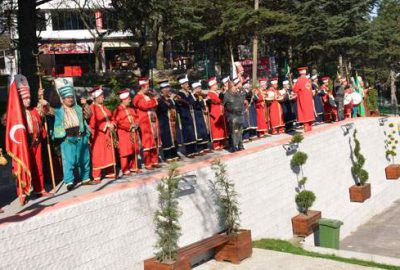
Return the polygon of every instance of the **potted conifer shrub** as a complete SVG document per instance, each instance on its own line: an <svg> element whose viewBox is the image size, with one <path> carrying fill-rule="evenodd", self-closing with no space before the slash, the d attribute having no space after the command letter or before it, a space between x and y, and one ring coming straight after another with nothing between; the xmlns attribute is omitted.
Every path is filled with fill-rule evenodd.
<svg viewBox="0 0 400 270"><path fill-rule="evenodd" d="M307 177L304 176L303 167L305 165L308 158L307 154L301 151L297 151L293 156L291 160L291 166L297 177L297 181L298 185L296 189L297 193L295 197L295 200L299 214L292 218L292 224L293 234L301 236L307 236L314 232L318 226L317 222L321 217L321 211L308 210L313 204L316 198L315 194L311 191L306 189ZM296 138L298 144L301 142L303 138Z"/></svg>
<svg viewBox="0 0 400 270"><path fill-rule="evenodd" d="M171 164L168 170L168 176L161 179L161 180L157 187L159 195L159 209L155 212L154 219L156 229L155 229L158 239L155 247L157 251L155 253L155 258L144 261L144 270L173 270L190 269L190 262L184 258L179 258L178 253L178 240L181 235L181 228L179 222L179 218L181 215L181 211L179 208L178 198L179 194L178 185L180 178L177 163L171 163Z"/></svg>
<svg viewBox="0 0 400 270"><path fill-rule="evenodd" d="M363 168L365 163L365 157L360 153L361 148L360 143L357 137L357 129L355 129L353 135L353 139L355 144L352 161L353 163L351 170L356 182L355 184L349 188L350 198L350 202L363 202L371 197L371 184L367 183L369 176L368 172Z"/></svg>
<svg viewBox="0 0 400 270"><path fill-rule="evenodd" d="M397 180L400 176L400 166L399 164L395 164L395 158L397 154L397 148L398 140L395 135L396 135L396 129L394 123L389 123L388 127L389 127L388 131L385 131L386 138L385 141L386 157L391 163L390 165L385 168L386 179L391 180Z"/></svg>
<svg viewBox="0 0 400 270"><path fill-rule="evenodd" d="M218 261L229 261L237 264L244 259L250 257L252 253L252 247L251 232L250 230L240 229L240 212L238 199L238 195L235 189L234 183L228 178L227 174L226 165L219 160L213 161L212 168L215 173L215 177L214 181L211 181L212 188L216 196L216 202L218 206L219 212L220 223L229 239L227 243L216 248L215 259Z"/></svg>

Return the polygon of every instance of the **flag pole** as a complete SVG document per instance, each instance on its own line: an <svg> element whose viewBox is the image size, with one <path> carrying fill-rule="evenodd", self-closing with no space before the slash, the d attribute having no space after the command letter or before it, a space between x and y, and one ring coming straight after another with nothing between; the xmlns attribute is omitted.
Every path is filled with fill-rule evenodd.
<svg viewBox="0 0 400 270"><path fill-rule="evenodd" d="M18 169L17 172L17 178L19 190L19 202L20 206L23 206L24 204L24 202L22 198L24 194L23 193L22 187L21 170L21 165L17 162Z"/></svg>
<svg viewBox="0 0 400 270"><path fill-rule="evenodd" d="M137 151L138 152L136 148L136 130L133 130L132 136L133 134L134 149L135 153L134 156L135 160L135 164L137 172L135 173L139 173L138 159L138 155Z"/></svg>
<svg viewBox="0 0 400 270"><path fill-rule="evenodd" d="M43 114L42 118L43 118L45 133L46 131L46 140L48 156L50 168L51 177L53 189L54 192L56 192L55 176L54 173L53 163L49 137L47 120L45 114ZM38 54L33 53L36 59L37 70L37 74L39 78L39 88L43 90L42 82L42 78L40 70L38 57L40 53L41 52L37 53ZM44 100L44 98L43 94L39 96L40 100Z"/></svg>

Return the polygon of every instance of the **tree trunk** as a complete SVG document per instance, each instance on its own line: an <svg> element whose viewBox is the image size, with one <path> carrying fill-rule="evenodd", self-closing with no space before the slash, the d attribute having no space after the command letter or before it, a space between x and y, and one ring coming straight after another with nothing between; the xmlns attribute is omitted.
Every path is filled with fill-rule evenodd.
<svg viewBox="0 0 400 270"><path fill-rule="evenodd" d="M164 45L162 28L160 26L158 31L157 38L157 42L156 61L156 67L158 70L162 70L165 68L164 65Z"/></svg>
<svg viewBox="0 0 400 270"><path fill-rule="evenodd" d="M38 51L36 29L36 1L18 0L18 6L17 17L18 23L17 27L19 39L18 42L18 47L20 54L20 69L22 74L27 77L31 91L32 106L36 104L38 96L37 97L38 83L38 78L36 74L36 61L33 53Z"/></svg>
<svg viewBox="0 0 400 270"><path fill-rule="evenodd" d="M339 54L338 60L339 64L339 68L340 74L339 74L341 78L344 76L343 65L343 59L342 54Z"/></svg>
<svg viewBox="0 0 400 270"><path fill-rule="evenodd" d="M95 63L95 71L96 73L100 73L102 70L102 42L100 41L95 41L94 44Z"/></svg>
<svg viewBox="0 0 400 270"><path fill-rule="evenodd" d="M253 38L253 45L252 52L253 56L252 73L252 84L253 88L256 87L257 83L257 76L258 58L258 36L256 33ZM255 0L255 4L254 9L257 10L259 9L259 0Z"/></svg>
<svg viewBox="0 0 400 270"><path fill-rule="evenodd" d="M394 70L392 68L390 71L390 80L391 98L391 103L394 110L394 114L397 115L398 113L398 105L396 93L396 83L395 85L396 74Z"/></svg>

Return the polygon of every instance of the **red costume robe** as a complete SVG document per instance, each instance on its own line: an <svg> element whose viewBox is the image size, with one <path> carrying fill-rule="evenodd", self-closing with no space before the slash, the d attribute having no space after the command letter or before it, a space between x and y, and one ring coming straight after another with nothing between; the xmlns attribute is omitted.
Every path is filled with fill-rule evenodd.
<svg viewBox="0 0 400 270"><path fill-rule="evenodd" d="M284 117L281 103L278 100L274 99L276 100L271 101L269 105L269 111L270 123L272 130L272 134L274 134L283 133L285 124L284 121ZM272 87L270 87L267 91L267 96L269 92L273 92L276 99L277 98L280 96L279 91Z"/></svg>
<svg viewBox="0 0 400 270"><path fill-rule="evenodd" d="M326 85L322 85L320 88L321 91L325 91L327 94L321 97L324 105L324 121L327 122L337 121L338 119L338 117L337 108L331 105L329 101L329 95L330 95L328 87Z"/></svg>
<svg viewBox="0 0 400 270"><path fill-rule="evenodd" d="M311 124L315 121L315 117L313 99L312 88L310 80L303 74L297 81L294 86L293 90L297 95L297 100L298 122L304 123L305 131L311 131Z"/></svg>
<svg viewBox="0 0 400 270"><path fill-rule="evenodd" d="M138 125L138 121L136 113L134 109L120 104L115 110L113 115L113 119L116 124L119 141L118 145L120 158L121 168L123 174L130 174L130 172L137 172L138 170L137 157L139 153L139 135L138 130L132 128Z"/></svg>
<svg viewBox="0 0 400 270"><path fill-rule="evenodd" d="M36 108L26 109L26 117L28 129L28 140L30 152L30 160L32 180L33 189L35 193L41 193L45 192L44 187L43 163L42 158L42 143L46 138L47 135L43 127L42 123L42 119L39 112ZM18 184L17 187L18 190Z"/></svg>
<svg viewBox="0 0 400 270"><path fill-rule="evenodd" d="M217 150L224 148L227 135L227 129L226 122L224 114L224 107L218 93L214 91L210 90L208 93L208 97L211 103L210 110L210 114L211 134L213 141L213 148Z"/></svg>
<svg viewBox="0 0 400 270"><path fill-rule="evenodd" d="M268 123L266 117L266 113L267 107L264 100L264 97L260 90L256 89L256 96L257 98L255 103L257 122L257 131L259 134L261 136L267 133L269 128Z"/></svg>
<svg viewBox="0 0 400 270"><path fill-rule="evenodd" d="M90 119L89 126L91 130L92 136L91 152L92 156L92 173L94 180L101 180L101 172L104 168L106 171L106 177L111 178L115 178L115 173L114 168L116 163L115 159L114 144L111 133L109 128L107 128L107 124L114 124L112 121L112 115L110 111L103 105L95 104L90 105L92 111L92 115Z"/></svg>
<svg viewBox="0 0 400 270"><path fill-rule="evenodd" d="M158 148L160 144L159 128L157 116L155 110L158 104L157 100L146 95L139 93L133 98L133 104L135 108L139 123L141 134L141 139L143 150L143 154L144 164L147 169L149 169L153 166L158 164Z"/></svg>

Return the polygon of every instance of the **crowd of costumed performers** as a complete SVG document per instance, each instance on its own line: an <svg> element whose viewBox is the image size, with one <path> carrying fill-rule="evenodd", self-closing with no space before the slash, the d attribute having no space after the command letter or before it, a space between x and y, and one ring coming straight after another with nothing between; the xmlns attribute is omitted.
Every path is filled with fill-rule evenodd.
<svg viewBox="0 0 400 270"><path fill-rule="evenodd" d="M203 90L203 81L190 81L187 75L177 78L180 90L173 89L168 80L152 82L158 88L150 89L151 82L147 77L139 78L136 92L129 88L121 89L118 93L120 104L112 111L105 106L105 94L102 86L94 86L87 98L78 98L72 80L68 78L54 78L55 93L59 102L58 106L53 106L43 97L44 89L39 87L39 100L36 107L31 106L31 92L27 79L22 75L15 75L10 85L7 112L1 120L6 127L6 149L13 162L13 172L16 176L16 191L22 206L31 198L54 195L45 190L45 178L51 178L54 189L56 177L61 177L68 191L82 185L96 185L107 179L114 179L161 167L163 162L170 162L185 158L191 159L225 149L231 152L244 150L244 142L295 131L310 132L315 125L340 121L348 118L365 116L366 88L360 75L349 78L336 78L334 86L331 78L315 74L309 75L306 67L298 68L298 78L279 81L277 77L261 78L255 83L244 77L242 68L238 65L236 77L208 78L208 90Z"/></svg>

